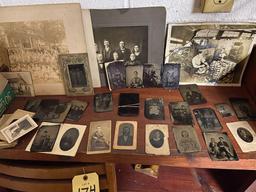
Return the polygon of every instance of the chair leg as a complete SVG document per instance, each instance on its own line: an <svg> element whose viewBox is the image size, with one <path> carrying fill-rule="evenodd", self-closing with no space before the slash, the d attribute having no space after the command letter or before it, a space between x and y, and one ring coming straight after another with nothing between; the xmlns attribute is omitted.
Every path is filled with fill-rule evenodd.
<svg viewBox="0 0 256 192"><path fill-rule="evenodd" d="M116 179L115 164L113 163L107 163L105 164L106 170L106 172L109 189L109 192L117 192L117 183Z"/></svg>

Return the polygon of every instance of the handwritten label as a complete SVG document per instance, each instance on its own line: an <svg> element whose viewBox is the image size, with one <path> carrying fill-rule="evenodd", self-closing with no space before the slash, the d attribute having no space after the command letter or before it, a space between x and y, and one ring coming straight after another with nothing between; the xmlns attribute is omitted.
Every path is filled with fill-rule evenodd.
<svg viewBox="0 0 256 192"><path fill-rule="evenodd" d="M99 182L99 178L97 174L98 173L90 173L88 174L78 175L73 178L72 181L72 186L73 192L100 192Z"/></svg>

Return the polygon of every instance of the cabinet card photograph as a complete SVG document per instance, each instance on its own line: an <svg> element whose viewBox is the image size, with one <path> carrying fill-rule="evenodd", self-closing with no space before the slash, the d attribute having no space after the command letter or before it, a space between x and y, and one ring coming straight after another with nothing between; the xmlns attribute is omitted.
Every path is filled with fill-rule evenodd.
<svg viewBox="0 0 256 192"><path fill-rule="evenodd" d="M143 65L134 65L132 66L126 66L126 86L132 88L139 88L143 87Z"/></svg>
<svg viewBox="0 0 256 192"><path fill-rule="evenodd" d="M203 132L208 132L219 131L223 128L222 127L213 109L209 108L201 108L199 109L194 109L193 112L202 131Z"/></svg>
<svg viewBox="0 0 256 192"><path fill-rule="evenodd" d="M85 95L89 95L93 94L93 88L90 70L89 65L88 54L86 53L82 53L78 54L67 54L59 55L59 61L61 69L66 92L67 95L74 96Z"/></svg>
<svg viewBox="0 0 256 192"><path fill-rule="evenodd" d="M163 120L165 119L164 112L164 103L163 98L146 98L145 103L144 110L144 114L147 119L158 120Z"/></svg>
<svg viewBox="0 0 256 192"><path fill-rule="evenodd" d="M253 110L250 103L248 99L244 98L230 98L229 100L232 105L234 109L238 119L241 120L256 120L256 111Z"/></svg>
<svg viewBox="0 0 256 192"><path fill-rule="evenodd" d="M213 161L229 161L238 160L237 154L236 153L226 133L222 133L215 132L211 133L204 133L204 137L208 151L209 155Z"/></svg>
<svg viewBox="0 0 256 192"><path fill-rule="evenodd" d="M171 114L171 120L172 120L174 125L193 125L193 119L192 114L190 110L189 106L187 102L172 102L170 103L169 104L169 110Z"/></svg>
<svg viewBox="0 0 256 192"><path fill-rule="evenodd" d="M126 71L124 63L122 61L119 61L115 62L105 63L105 68L107 77L107 81L110 92L112 90L123 88L126 88Z"/></svg>
<svg viewBox="0 0 256 192"><path fill-rule="evenodd" d="M255 40L255 29L256 25L248 23L238 24L205 23L193 23L189 24L168 24L168 31L166 43L165 63L181 63L181 76L180 80L181 84L194 83L202 85L240 86L243 74Z"/></svg>
<svg viewBox="0 0 256 192"><path fill-rule="evenodd" d="M60 101L57 99L43 99L40 104L38 109L34 117L36 119L39 121L45 121L55 123L62 123L65 119L70 110L72 104Z"/></svg>
<svg viewBox="0 0 256 192"><path fill-rule="evenodd" d="M94 111L97 112L106 112L111 111L113 110L113 106L112 93L98 93L100 94L95 94L94 97Z"/></svg>
<svg viewBox="0 0 256 192"><path fill-rule="evenodd" d="M116 121L116 123L114 139L113 149L128 150L136 150L137 146L137 122L135 121Z"/></svg>
<svg viewBox="0 0 256 192"><path fill-rule="evenodd" d="M18 6L0 7L0 32L1 36L0 41L0 51L4 54L8 51L10 63L5 60L5 66L6 64L11 72L31 72L33 82L36 95L59 95L65 94L65 91L58 63L58 55L61 54L86 52L86 44L80 4L57 4L53 5L40 5Z"/></svg>
<svg viewBox="0 0 256 192"><path fill-rule="evenodd" d="M236 140L238 144L243 152L249 152L256 151L256 133L247 121L239 121L237 122L227 123L227 126L232 134Z"/></svg>
<svg viewBox="0 0 256 192"><path fill-rule="evenodd" d="M51 152L55 143L60 127L60 124L55 124L57 125L41 125L38 130L33 140L33 142L30 149L31 152Z"/></svg>
<svg viewBox="0 0 256 192"><path fill-rule="evenodd" d="M157 63L157 68L161 70L161 61L163 60L164 40L165 35L166 15L165 8L159 7L153 8L137 8L129 9L107 10L91 10L91 15L97 56L98 60L99 69L102 63L120 60L124 61L128 65L151 63ZM99 70L101 78L102 86L106 86L106 82L104 82L104 70Z"/></svg>
<svg viewBox="0 0 256 192"><path fill-rule="evenodd" d="M195 130L194 127L190 126L173 126L173 131L177 147L178 151L181 153L190 153L197 152L201 151L201 146Z"/></svg>
<svg viewBox="0 0 256 192"><path fill-rule="evenodd" d="M87 154L91 154L110 153L111 151L111 120L107 120L105 121L98 121L90 122L90 126L88 139L87 150Z"/></svg>
<svg viewBox="0 0 256 192"><path fill-rule="evenodd" d="M235 114L235 112L233 110L228 104L224 103L218 103L220 104L215 104L215 106L218 111L222 116L223 117L227 117L234 116Z"/></svg>
<svg viewBox="0 0 256 192"><path fill-rule="evenodd" d="M163 68L162 81L162 86L165 88L173 89L177 89L179 87L180 71L180 64L172 64L166 63L168 64L164 64Z"/></svg>
<svg viewBox="0 0 256 192"><path fill-rule="evenodd" d="M199 87L195 84L188 84L186 85L181 85L179 86L179 90L184 100L190 105L203 104L207 102L205 98L203 96L198 88Z"/></svg>
<svg viewBox="0 0 256 192"><path fill-rule="evenodd" d="M34 88L30 72L2 72L1 75L3 75L8 81L8 82L15 94L15 96L22 96L26 97L31 96L35 96Z"/></svg>
<svg viewBox="0 0 256 192"><path fill-rule="evenodd" d="M86 109L88 105L88 102L86 102L78 100L73 100L69 103L71 103L71 107L70 110L67 115L66 119L72 121L78 121L81 117Z"/></svg>
<svg viewBox="0 0 256 192"><path fill-rule="evenodd" d="M143 81L144 87L160 87L161 85L161 78L159 77L161 77L160 73L161 75L161 70L155 65L157 64L153 64L147 63L148 64L144 64L143 69Z"/></svg>
<svg viewBox="0 0 256 192"><path fill-rule="evenodd" d="M146 139L145 147L145 151L147 154L162 155L170 155L169 140L168 141L169 137L168 125L166 124L146 124L146 130L145 141Z"/></svg>
<svg viewBox="0 0 256 192"><path fill-rule="evenodd" d="M14 141L31 131L37 127L37 125L33 119L28 115L26 115L13 122L6 127L2 129L1 128L1 133L5 139L3 139L9 143L10 143Z"/></svg>

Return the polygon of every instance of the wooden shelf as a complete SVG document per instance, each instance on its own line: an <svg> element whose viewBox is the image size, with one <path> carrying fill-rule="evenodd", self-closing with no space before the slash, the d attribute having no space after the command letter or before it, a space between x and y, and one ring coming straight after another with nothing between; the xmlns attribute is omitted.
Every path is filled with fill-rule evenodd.
<svg viewBox="0 0 256 192"><path fill-rule="evenodd" d="M170 119L168 106L169 102L179 101L183 100L178 90L168 90L160 88L126 89L118 90L113 92L114 108L112 112L100 113L95 113L93 110L93 96L81 97L53 96L43 96L39 98L57 98L61 100L68 101L74 99L78 99L88 101L89 105L79 122L74 122L77 124L85 124L88 126L85 133L77 154L75 158L45 154L39 153L25 152L25 148L35 132L35 130L20 139L19 144L14 148L1 150L0 155L0 159L36 160L37 161L59 161L82 162L103 162L124 163L135 164L133 163L152 164L156 164L177 167L228 169L233 169L256 170L256 152L246 153L242 152L226 125L227 122L239 121L236 117L222 118L219 113L215 110L214 103L226 102L229 103L229 97L244 97L249 98L253 107L255 108L255 102L250 96L246 88L244 87L199 87L202 93L206 98L208 102L205 104L191 106L191 109L206 107L210 107L214 109L223 127L222 132L227 132L228 135L239 157L239 161L212 161L208 154L201 130L198 125L194 116L195 128L199 138L202 148L202 152L186 155L178 153L172 131L172 123ZM108 120L112 120L112 140L114 135L115 123L116 120L134 120L138 121L138 143L137 150L133 151L112 150L110 154L90 155L86 155L87 141L90 121ZM145 124L149 123L162 124L169 124L169 141L171 152L171 156L158 156L145 154ZM117 115L118 97L120 92L135 92L140 94L140 114L136 117L121 117ZM157 120L149 120L144 117L144 104L145 98L155 98L163 97L164 101L165 115L165 120L161 121ZM6 113L14 112L18 108L22 109L29 98L16 98ZM102 88L94 90L97 93L104 92L108 89ZM256 132L256 122L249 122Z"/></svg>

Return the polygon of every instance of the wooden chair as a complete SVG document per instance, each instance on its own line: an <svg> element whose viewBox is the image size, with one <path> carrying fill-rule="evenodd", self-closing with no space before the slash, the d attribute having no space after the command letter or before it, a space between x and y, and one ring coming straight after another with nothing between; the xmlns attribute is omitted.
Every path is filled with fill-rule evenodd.
<svg viewBox="0 0 256 192"><path fill-rule="evenodd" d="M75 175L79 175L85 173L96 172L99 176L100 185L100 189L104 191L115 192L117 191L116 186L116 180L115 165L110 163L100 164L79 164L71 162L69 163L62 163L54 162L56 163L46 162L17 161L5 160L0 160L0 187L6 188L19 191L34 192L46 192L44 191L53 192L68 192L72 191L72 179Z"/></svg>

